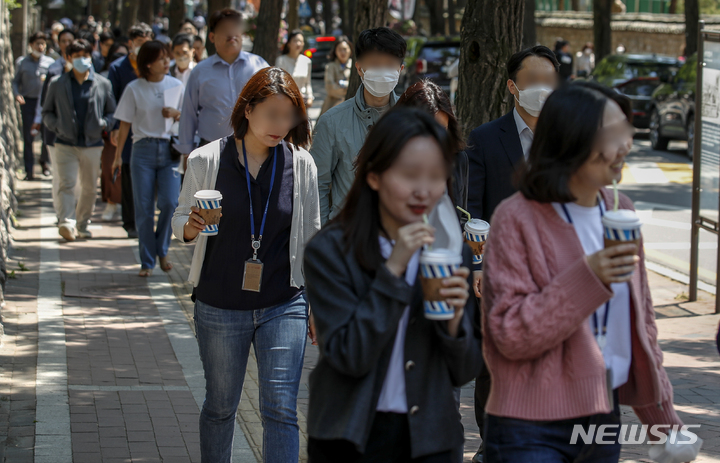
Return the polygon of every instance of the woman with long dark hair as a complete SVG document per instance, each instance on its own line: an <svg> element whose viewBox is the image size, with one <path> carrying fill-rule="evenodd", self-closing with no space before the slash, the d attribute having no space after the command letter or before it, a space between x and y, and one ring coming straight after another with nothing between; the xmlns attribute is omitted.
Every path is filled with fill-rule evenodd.
<svg viewBox="0 0 720 463"><path fill-rule="evenodd" d="M446 129L456 155L454 162L453 173L451 177L449 192L456 205L466 210L467 204L469 165L468 155L464 150L464 145L458 121L454 114L448 97L440 86L429 80L422 80L409 87L398 100L395 106L403 106L414 107L424 110L434 117L437 122ZM458 211L460 218L466 220L466 216Z"/></svg>
<svg viewBox="0 0 720 463"><path fill-rule="evenodd" d="M451 462L452 450L462 444L463 433L452 389L473 379L483 365L478 333L471 324L476 302L469 297L471 253L464 244L463 265L444 281L441 294L455 310L452 320L438 322L424 317L418 263L421 247L433 245L435 229L423 221L445 194L455 152L446 131L428 114L417 109L401 108L390 110L372 129L356 160L356 177L339 215L308 243L304 264L309 300L312 307L321 357L310 377L310 399L308 421L308 453L310 463L343 462L354 463L407 461L429 463Z"/></svg>
<svg viewBox="0 0 720 463"><path fill-rule="evenodd" d="M625 98L586 84L571 84L554 92L548 99L539 118L532 147L517 181L520 191L496 208L484 261L483 296L484 354L494 382L486 407L485 461L489 463L527 461L563 462L567 461L618 462L621 447L618 437L620 418L619 404L631 405L643 424L682 425L673 407L673 391L663 366L641 242L604 246L603 216L614 208L613 194L606 186L621 179L623 163L631 148L634 130L628 119L631 109ZM604 425L612 426L605 435L608 445L587 444L581 439L571 439L578 425L586 432ZM619 209L634 209L631 201L621 193Z"/></svg>
<svg viewBox="0 0 720 463"><path fill-rule="evenodd" d="M305 46L304 37L301 30L294 30L289 33L281 55L276 58L275 66L285 70L292 76L302 95L306 107L310 108L314 99L312 88L312 63L310 59L302 53Z"/></svg>
<svg viewBox="0 0 720 463"><path fill-rule="evenodd" d="M326 64L324 77L326 96L321 111L321 115L331 108L345 101L352 64L352 44L346 35L337 38L332 50L328 55L328 63Z"/></svg>
<svg viewBox="0 0 720 463"><path fill-rule="evenodd" d="M173 232L181 242L195 245L189 280L194 287L196 333L206 380L206 396L200 416L200 444L202 462L230 463L235 417L241 395L250 346L254 346L257 359L263 434L263 461L267 463L285 463L298 460L299 441L296 406L308 328L308 304L305 297L302 261L305 244L320 228L320 218L316 167L305 148L310 143L310 129L301 94L291 76L280 68L264 68L249 80L238 99L231 117L233 135L217 140L197 149L190 154L179 204L173 219ZM193 197L200 190L218 190L222 196L222 215L216 236L201 234L205 226ZM248 271L255 272L256 278L245 280Z"/></svg>
<svg viewBox="0 0 720 463"><path fill-rule="evenodd" d="M122 151L132 126L132 155L130 165L136 228L138 232L141 268L138 276L147 277L151 275L158 259L162 270L168 273L173 267L167 257L171 236L171 219L178 202L181 180L177 168L180 161L172 156L170 146L171 133L166 122L179 121L181 101L174 107L166 107L164 95L167 90L182 92L182 82L168 74L170 59L170 51L164 43L152 40L143 44L137 56L137 68L138 78L127 86L123 92L114 115L120 122L118 140L112 172L120 171L122 166ZM160 214L155 228L156 197Z"/></svg>

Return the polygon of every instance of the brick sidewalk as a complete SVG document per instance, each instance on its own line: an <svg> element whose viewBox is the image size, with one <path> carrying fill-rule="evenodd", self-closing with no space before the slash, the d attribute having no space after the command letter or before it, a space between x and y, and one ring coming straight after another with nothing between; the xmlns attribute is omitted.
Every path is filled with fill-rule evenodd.
<svg viewBox="0 0 720 463"><path fill-rule="evenodd" d="M150 279L137 278L136 240L127 240L119 223L100 224L98 211L92 240L62 243L55 228L48 182L19 182L21 206L8 268L14 271L6 287L6 299L2 314L6 332L0 351L0 462L199 462L197 418L204 394L204 383L191 321L193 309L186 280L193 248L174 242L169 256L176 266L167 276L158 270ZM710 314L715 300L706 295L696 304L681 301L688 288L652 273L651 279L665 364L676 391L676 405L685 423L703 425L698 434L706 440L700 462L720 462L720 360L713 344L719 316ZM255 463L261 460L262 431L258 400L257 369L252 352L237 420L234 462ZM480 441L472 408L473 384L463 387L461 410L466 431L465 461L469 461ZM317 360L317 348L308 345L299 399L299 417L301 429L301 461L306 461L305 419L308 403L307 377ZM648 461L644 447L625 447L623 461ZM626 421L636 420L630 409L623 409Z"/></svg>

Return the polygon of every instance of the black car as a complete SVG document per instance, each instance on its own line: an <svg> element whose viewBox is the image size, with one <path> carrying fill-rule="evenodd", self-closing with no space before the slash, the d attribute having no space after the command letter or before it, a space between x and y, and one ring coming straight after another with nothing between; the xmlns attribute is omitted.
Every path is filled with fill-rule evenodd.
<svg viewBox="0 0 720 463"><path fill-rule="evenodd" d="M693 156L696 81L697 73L697 55L692 55L674 76L662 79L662 84L656 89L652 95L649 126L650 130L649 136L653 149L660 150L666 150L670 140L688 140L687 156L692 160Z"/></svg>
<svg viewBox="0 0 720 463"><path fill-rule="evenodd" d="M677 72L681 64L677 58L650 54L622 54L608 56L598 63L590 75L588 80L594 80L604 85L613 88L631 99L633 110L633 124L638 128L648 128L650 119L650 105L652 92L661 84L661 78L668 79Z"/></svg>
<svg viewBox="0 0 720 463"><path fill-rule="evenodd" d="M306 49L303 53L312 60L312 78L324 78L325 66L328 62L328 56L335 45L336 38L332 36L318 36L306 38Z"/></svg>
<svg viewBox="0 0 720 463"><path fill-rule="evenodd" d="M415 60L406 74L404 83L406 88L424 79L429 79L441 87L446 93L450 94L450 78L447 74L447 69L460 57L460 41L459 37L437 37L430 38L422 44Z"/></svg>

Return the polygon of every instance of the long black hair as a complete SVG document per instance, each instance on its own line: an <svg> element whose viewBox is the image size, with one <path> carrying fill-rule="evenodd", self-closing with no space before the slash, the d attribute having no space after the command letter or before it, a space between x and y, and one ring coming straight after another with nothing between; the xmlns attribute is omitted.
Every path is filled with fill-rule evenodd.
<svg viewBox="0 0 720 463"><path fill-rule="evenodd" d="M532 146L526 163L522 163L516 178L517 187L527 199L544 203L553 202L571 202L576 199L569 189L569 179L589 158L596 142L598 132L602 126L605 107L610 98L603 92L586 85L570 84L555 91L549 96L538 119Z"/></svg>
<svg viewBox="0 0 720 463"><path fill-rule="evenodd" d="M380 249L379 236L383 229L380 218L378 193L367 184L368 173L380 174L390 169L407 143L417 137L425 137L435 140L441 148L447 176L451 175L451 167L456 154L446 130L436 122L432 116L417 108L397 107L387 112L372 128L355 162L355 180L345 200L345 205L333 222L343 229L346 252L353 250L356 259L361 267L368 272L374 273L383 261Z"/></svg>

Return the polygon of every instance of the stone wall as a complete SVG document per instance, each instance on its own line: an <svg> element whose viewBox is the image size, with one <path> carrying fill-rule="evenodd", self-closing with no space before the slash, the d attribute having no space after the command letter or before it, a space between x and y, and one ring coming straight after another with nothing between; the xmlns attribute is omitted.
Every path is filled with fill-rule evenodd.
<svg viewBox="0 0 720 463"><path fill-rule="evenodd" d="M20 151L19 144L21 137L19 130L20 122L18 107L13 97L11 86L11 81L14 74L14 62L10 37L10 28L9 15L5 2L0 1L0 289L0 301L4 306L4 290L7 277L7 252L11 242L11 236L12 218L16 210L17 202L14 194L16 177L15 173L16 165ZM2 334L2 327L0 318L0 337Z"/></svg>
<svg viewBox="0 0 720 463"><path fill-rule="evenodd" d="M613 51L620 43L625 46L627 53L654 53L672 56L680 56L683 52L685 41L684 15L634 14L614 14L612 20L612 47ZM577 12L536 12L537 38L539 43L552 48L557 38L561 37L569 41L573 52L580 50L585 42L593 42L593 21L591 13ZM720 29L720 17L714 16L704 17L707 29Z"/></svg>

